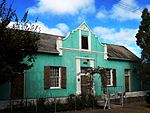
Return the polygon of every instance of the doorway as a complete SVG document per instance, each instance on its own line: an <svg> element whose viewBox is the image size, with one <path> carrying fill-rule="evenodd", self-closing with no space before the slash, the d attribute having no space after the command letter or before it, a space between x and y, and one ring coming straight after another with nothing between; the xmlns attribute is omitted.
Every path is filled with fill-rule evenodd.
<svg viewBox="0 0 150 113"><path fill-rule="evenodd" d="M23 98L24 94L24 73L23 75L19 75L15 78L12 80L11 87L11 99L19 99Z"/></svg>
<svg viewBox="0 0 150 113"><path fill-rule="evenodd" d="M125 77L125 92L130 92L131 90L130 83L131 85L130 80L130 70L129 69L125 69L125 73L124 71Z"/></svg>
<svg viewBox="0 0 150 113"><path fill-rule="evenodd" d="M81 78L81 94L88 94L89 91L88 86L88 76L84 75L82 75Z"/></svg>

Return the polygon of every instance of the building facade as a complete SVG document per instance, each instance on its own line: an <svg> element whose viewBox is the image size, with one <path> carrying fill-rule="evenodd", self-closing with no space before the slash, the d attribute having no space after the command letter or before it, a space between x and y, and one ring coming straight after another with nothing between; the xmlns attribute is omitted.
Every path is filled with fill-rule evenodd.
<svg viewBox="0 0 150 113"><path fill-rule="evenodd" d="M40 39L38 44L39 48L39 52L33 66L30 70L25 71L24 76L17 77L12 83L12 87L10 87L10 83L6 83L0 86L0 99L17 98L38 98L43 97L41 98L60 97L66 97L70 95L70 94L79 95L86 91L88 87L86 85L85 70L91 67L95 68L99 66L100 67L106 68L107 72L106 71L107 79L107 87L113 92L118 92L122 91L127 92L137 91L141 90L141 84L138 78L138 72L139 58L123 46L101 43L99 41L100 39L93 33L84 21L80 26L68 33L65 37L46 34L40 34ZM93 87L95 96L103 94L101 82L101 77L99 74L95 74L93 79L94 83Z"/></svg>

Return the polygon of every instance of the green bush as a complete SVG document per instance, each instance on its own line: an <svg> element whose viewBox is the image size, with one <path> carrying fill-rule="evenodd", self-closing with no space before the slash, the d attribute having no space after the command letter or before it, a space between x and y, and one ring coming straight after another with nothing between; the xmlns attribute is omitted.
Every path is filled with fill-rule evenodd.
<svg viewBox="0 0 150 113"><path fill-rule="evenodd" d="M73 95L69 95L68 99L67 97L67 102L65 103L61 103L61 101L57 99L58 100L54 99L53 101L48 101L47 99L43 98L37 99L37 104L30 103L26 104L22 101L17 105L13 106L12 107L13 113L35 113L37 111L39 113L54 113L56 109L56 112L65 111L79 110L87 108L92 108L97 107L97 102L94 96L90 95L84 95L76 96L72 94ZM10 113L11 109L10 110L10 105L9 108L8 108L4 110L0 112L2 113Z"/></svg>

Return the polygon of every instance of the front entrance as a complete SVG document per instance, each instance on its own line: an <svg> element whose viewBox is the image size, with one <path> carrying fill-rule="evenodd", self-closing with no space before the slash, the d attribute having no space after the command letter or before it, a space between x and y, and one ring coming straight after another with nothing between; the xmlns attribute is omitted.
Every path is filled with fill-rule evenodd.
<svg viewBox="0 0 150 113"><path fill-rule="evenodd" d="M11 88L11 99L19 99L23 98L24 92L24 76L23 75L19 75L15 78L14 79L13 81L12 79Z"/></svg>
<svg viewBox="0 0 150 113"><path fill-rule="evenodd" d="M87 94L89 92L88 85L88 76L84 75L82 75L81 78L81 94Z"/></svg>
<svg viewBox="0 0 150 113"><path fill-rule="evenodd" d="M86 94L89 93L88 78L87 77L89 76L85 75L85 70L89 68L89 67L93 67L94 69L94 59L92 58L82 57L78 57L76 60L76 94L78 95L82 94Z"/></svg>
<svg viewBox="0 0 150 113"><path fill-rule="evenodd" d="M125 91L128 92L129 92L129 76L125 76Z"/></svg>
<svg viewBox="0 0 150 113"><path fill-rule="evenodd" d="M130 90L130 70L129 69L125 69L125 92L129 92Z"/></svg>

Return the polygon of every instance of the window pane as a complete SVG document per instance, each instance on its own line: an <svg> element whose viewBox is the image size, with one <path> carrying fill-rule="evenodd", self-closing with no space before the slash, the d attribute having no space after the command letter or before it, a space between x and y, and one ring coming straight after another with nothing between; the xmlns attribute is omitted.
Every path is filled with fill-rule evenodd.
<svg viewBox="0 0 150 113"><path fill-rule="evenodd" d="M84 36L81 37L82 45L82 49L88 49L88 37Z"/></svg>
<svg viewBox="0 0 150 113"><path fill-rule="evenodd" d="M90 68L88 67L81 67L81 73L85 73L87 70L88 69Z"/></svg>
<svg viewBox="0 0 150 113"><path fill-rule="evenodd" d="M130 74L130 70L129 69L125 69L125 75L129 75Z"/></svg>
<svg viewBox="0 0 150 113"><path fill-rule="evenodd" d="M106 71L107 81L107 85L111 85L111 78L112 80L111 75L111 69L107 69Z"/></svg>
<svg viewBox="0 0 150 113"><path fill-rule="evenodd" d="M51 77L50 75L51 81L51 87L59 87L59 67L52 67L51 70Z"/></svg>

